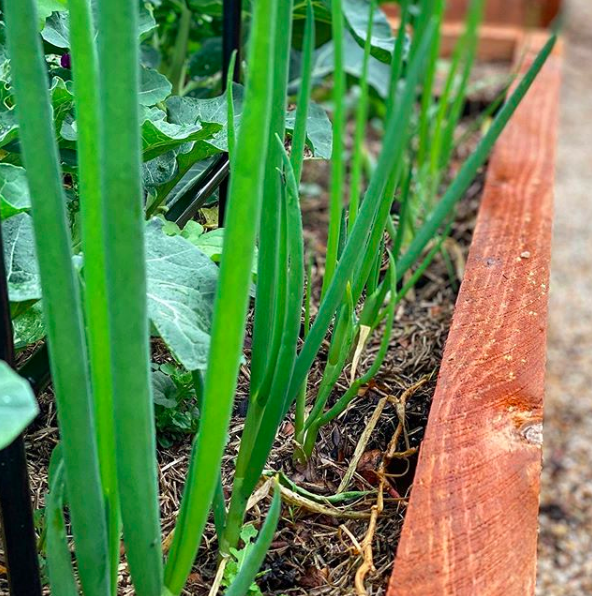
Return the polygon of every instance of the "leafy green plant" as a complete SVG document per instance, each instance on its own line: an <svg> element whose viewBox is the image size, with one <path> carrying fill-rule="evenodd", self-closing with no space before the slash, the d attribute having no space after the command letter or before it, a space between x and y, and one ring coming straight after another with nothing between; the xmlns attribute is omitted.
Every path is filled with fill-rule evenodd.
<svg viewBox="0 0 592 596"><path fill-rule="evenodd" d="M155 409L155 416L158 444L163 447L168 447L188 433L192 435L197 432L199 423L199 409L197 405L198 397L195 392L193 377L191 373L170 363L158 366L153 364L152 380Z"/></svg>
<svg viewBox="0 0 592 596"><path fill-rule="evenodd" d="M256 545L254 541L258 534L257 529L251 524L247 524L241 529L240 538L243 544L242 548L238 549L232 548L224 570L224 573L221 585L224 587L230 587ZM248 588L247 596L263 596L263 593L255 581ZM265 575L266 571L262 571L257 576L257 578Z"/></svg>

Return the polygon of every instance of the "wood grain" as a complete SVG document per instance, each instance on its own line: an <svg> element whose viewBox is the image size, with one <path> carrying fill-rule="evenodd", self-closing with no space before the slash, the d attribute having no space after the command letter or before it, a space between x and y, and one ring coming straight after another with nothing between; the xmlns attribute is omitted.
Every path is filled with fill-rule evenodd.
<svg viewBox="0 0 592 596"><path fill-rule="evenodd" d="M487 174L486 186L470 253L444 356L389 589L388 596L530 596L535 591L537 528L546 342L547 300L551 239L554 169L561 57L556 54L551 57L496 146ZM526 69L544 40L540 34L530 38L522 70Z"/></svg>
<svg viewBox="0 0 592 596"><path fill-rule="evenodd" d="M483 24L480 28L477 56L480 61L511 61L515 54L517 45L523 38L524 32L522 28L516 26ZM449 57L465 29L464 21L445 21L441 29L441 45L440 52L443 57ZM400 22L398 5L386 4L382 8L395 32L399 27Z"/></svg>
<svg viewBox="0 0 592 596"><path fill-rule="evenodd" d="M543 27L547 27L559 11L560 0L486 0L485 9L485 22L491 24ZM451 21L463 19L469 4L471 0L447 0L446 19Z"/></svg>

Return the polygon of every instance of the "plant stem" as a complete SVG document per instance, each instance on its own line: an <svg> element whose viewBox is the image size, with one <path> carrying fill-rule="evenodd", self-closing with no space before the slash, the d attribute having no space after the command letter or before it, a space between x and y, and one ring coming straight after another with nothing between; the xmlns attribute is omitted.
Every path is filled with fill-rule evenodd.
<svg viewBox="0 0 592 596"><path fill-rule="evenodd" d="M79 576L86 596L103 596L110 593L106 520L95 437L92 400L89 386L86 351L78 282L72 263L71 243L51 108L47 85L46 65L39 38L36 4L33 0L7 0L4 5L13 84L16 98L20 140L32 203L32 213L43 298L43 308L47 329L53 382L56 397L67 484L67 491L77 555Z"/></svg>
<svg viewBox="0 0 592 596"><path fill-rule="evenodd" d="M117 455L117 468L122 524L128 564L137 596L160 596L162 588L162 559L154 416L149 353L149 326L147 310L143 199L141 172L141 147L139 101L139 46L137 37L138 5L136 0L102 0L98 7L99 50L101 105L100 155L102 166L102 177L104 238L110 320L110 335L113 371L113 398Z"/></svg>
<svg viewBox="0 0 592 596"><path fill-rule="evenodd" d="M368 77L369 61L371 52L372 32L372 28L376 4L376 0L370 0L368 23L360 83L360 95L357 106L354 137L352 170L350 184L350 198L349 209L348 232L353 228L359 207L359 203L361 190L362 168L363 149L366 126L368 115L368 95L369 91L368 82Z"/></svg>
<svg viewBox="0 0 592 596"><path fill-rule="evenodd" d="M225 230L224 247L215 301L208 366L206 374L201 429L194 442L189 471L175 533L165 571L165 586L173 596L180 594L192 567L201 539L219 477L220 465L226 441L242 351L251 279L251 268L263 196L264 166L268 142L267 135L260 136L260 130L267 130L270 123L271 113L273 44L278 24L276 17L276 3L272 0L256 0L253 4L253 20L249 52L250 67L245 94L245 107L235 149L235 158L230 179L228 208Z"/></svg>
<svg viewBox="0 0 592 596"><path fill-rule="evenodd" d="M169 71L169 78L172 83L172 91L174 95L179 95L183 87L185 75L185 63L187 55L187 48L191 24L191 19L192 13L185 0L179 0L179 4L181 9L181 15L179 19L178 31L173 52L173 55Z"/></svg>
<svg viewBox="0 0 592 596"><path fill-rule="evenodd" d="M330 216L327 245L326 261L322 289L322 296L326 293L332 280L337 265L341 226L341 221L343 206L344 168L343 144L345 129L345 106L344 102L345 92L344 49L343 45L344 29L344 20L342 6L342 0L331 0L332 31L334 59L333 86L333 140L331 160L331 181L329 210Z"/></svg>
<svg viewBox="0 0 592 596"><path fill-rule="evenodd" d="M109 317L107 299L107 285L105 265L103 211L100 162L97 158L99 151L99 122L100 106L98 62L90 4L85 0L69 0L72 64L78 137L77 142L77 151L84 265L85 299L90 371L93 393L98 452L102 486L107 512L108 534L112 593L116 593L120 543L120 520L117 481L115 435L113 412L113 382L109 333Z"/></svg>

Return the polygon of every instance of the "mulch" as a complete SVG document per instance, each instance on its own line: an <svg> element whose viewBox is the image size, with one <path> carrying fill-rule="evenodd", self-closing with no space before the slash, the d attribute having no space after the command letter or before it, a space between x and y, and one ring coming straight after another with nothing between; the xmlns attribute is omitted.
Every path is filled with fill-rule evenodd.
<svg viewBox="0 0 592 596"><path fill-rule="evenodd" d="M292 595L319 595L340 596L356 594L355 577L360 566L371 551L373 565L363 580L369 596L385 595L413 477L417 453L425 429L431 400L483 185L483 176L479 176L459 206L453 232L446 245L454 267L453 277L443 258L439 254L416 287L399 306L386 360L378 375L341 416L322 430L312 459L306 467L295 465L292 458L294 428L290 416L282 425L268 463L269 470L283 473L302 488L321 496L334 495L347 470L362 436L366 442L348 490L369 491L363 498L323 510L314 500L294 500L286 493L278 530L263 566L264 574L257 580L261 590L269 596ZM47 489L47 469L50 455L59 438L53 395L50 388L39 398L41 414L29 430L26 440L34 508L42 510ZM165 544L175 524L188 467L191 441L188 436L169 447L158 449L162 525ZM228 498L247 405L249 377L248 366L242 366L240 375L226 453L223 462L223 484ZM217 541L214 526L209 523L195 565L184 595L208 595L217 567ZM327 219L327 193L313 191L312 196L302 198L306 245L315 252L324 245ZM269 504L269 485L262 481L262 487L252 501L247 520L259 527ZM309 396L313 396L320 382L327 355L324 345L309 375ZM307 167L306 180L326 188L327 164L311 162ZM381 492L378 469L391 441L396 451L408 451L408 456L389 460ZM371 364L382 335L376 334L360 362L359 371L363 371ZM123 562L120 568L119 594L134 594ZM153 359L160 363L173 360L159 341L153 343ZM314 294L318 295L323 267L322 259L316 259L313 268ZM347 389L348 364L330 401L336 400ZM404 419L400 418L401 397L405 394ZM247 363L250 355L248 335L245 343ZM0 593L6 587L5 578L0 576Z"/></svg>

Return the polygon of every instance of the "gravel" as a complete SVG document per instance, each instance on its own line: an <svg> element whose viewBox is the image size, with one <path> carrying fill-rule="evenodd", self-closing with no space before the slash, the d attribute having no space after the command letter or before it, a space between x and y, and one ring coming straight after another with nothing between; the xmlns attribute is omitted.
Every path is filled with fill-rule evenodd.
<svg viewBox="0 0 592 596"><path fill-rule="evenodd" d="M567 0L565 30L565 59L557 169L556 208L552 269L547 388L545 420L544 463L542 485L537 596L582 596L592 594L592 438L592 235L590 224L592 217L592 85L592 2L588 0Z"/></svg>

